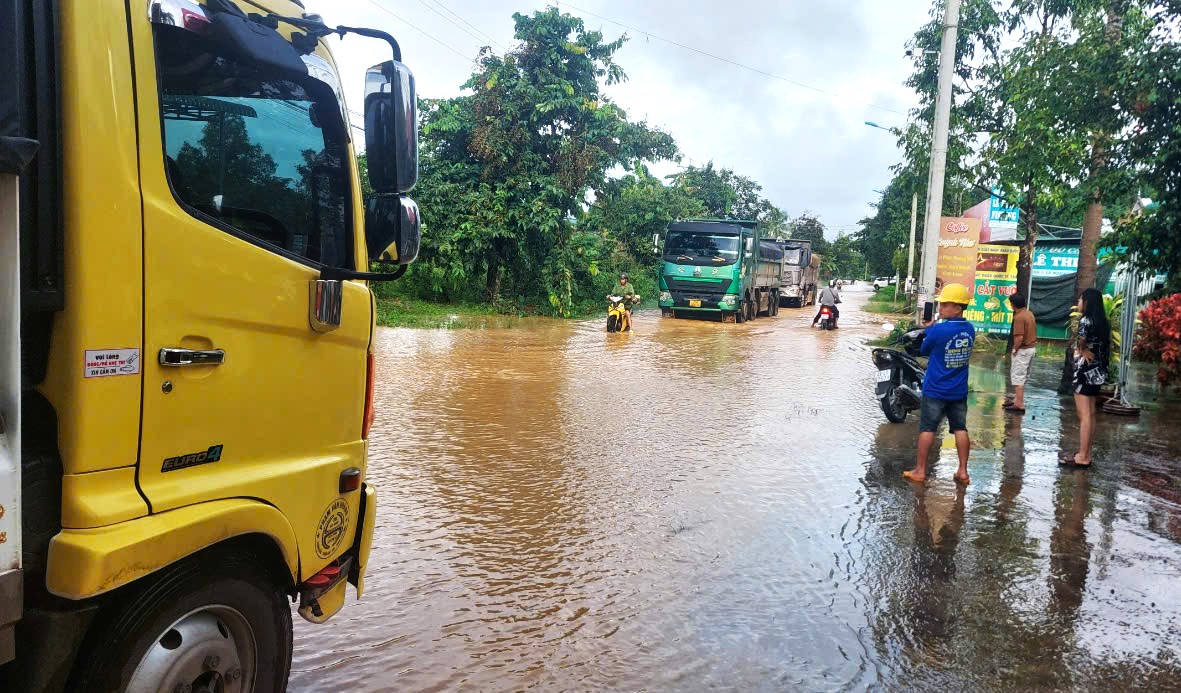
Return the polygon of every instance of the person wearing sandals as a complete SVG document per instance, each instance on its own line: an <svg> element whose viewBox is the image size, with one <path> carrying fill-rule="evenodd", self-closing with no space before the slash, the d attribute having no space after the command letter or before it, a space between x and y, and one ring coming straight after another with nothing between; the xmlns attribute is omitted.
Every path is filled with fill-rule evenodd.
<svg viewBox="0 0 1181 693"><path fill-rule="evenodd" d="M1080 315L1077 338L1074 346L1075 370L1073 381L1073 390L1080 427L1080 450L1073 456L1065 456L1059 461L1063 466L1086 468L1092 465L1092 447L1097 401L1101 388L1106 382L1112 336L1110 324L1106 316L1103 297L1098 290L1091 288L1082 293L1078 307Z"/></svg>
<svg viewBox="0 0 1181 693"><path fill-rule="evenodd" d="M1012 323L1012 345L1011 380L1015 390L1014 397L1003 406L1005 410L1014 414L1025 414L1025 388L1036 352L1037 338L1037 329L1036 318L1028 308L1028 303L1025 295L1019 292L1012 295L1009 300L1014 312Z"/></svg>

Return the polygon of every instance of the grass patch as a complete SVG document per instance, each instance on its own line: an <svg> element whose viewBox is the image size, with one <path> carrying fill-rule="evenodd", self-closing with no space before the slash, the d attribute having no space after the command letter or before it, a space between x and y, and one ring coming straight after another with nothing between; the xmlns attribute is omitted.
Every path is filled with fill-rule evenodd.
<svg viewBox="0 0 1181 693"><path fill-rule="evenodd" d="M381 326L419 328L460 328L474 326L484 323L493 318L516 317L520 313L505 313L498 310L495 306L487 304L465 303L457 304L432 302L398 297L396 298L378 298L377 303L377 323Z"/></svg>
<svg viewBox="0 0 1181 693"><path fill-rule="evenodd" d="M870 300L862 308L864 312L887 315L909 315L913 313L913 308L904 302L895 303L891 302L879 302Z"/></svg>
<svg viewBox="0 0 1181 693"><path fill-rule="evenodd" d="M915 310L915 305L909 296L904 294L898 299L895 286L888 286L875 291L863 308L865 312L888 315L904 315L913 314Z"/></svg>

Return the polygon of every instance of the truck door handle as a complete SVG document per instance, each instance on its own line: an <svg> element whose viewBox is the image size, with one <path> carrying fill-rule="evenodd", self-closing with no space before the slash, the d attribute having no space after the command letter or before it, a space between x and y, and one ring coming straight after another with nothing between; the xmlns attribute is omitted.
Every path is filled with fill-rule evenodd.
<svg viewBox="0 0 1181 693"><path fill-rule="evenodd" d="M179 348L161 348L158 357L160 365L170 367L209 365L221 365L225 360L225 351L220 349L206 350L195 350Z"/></svg>

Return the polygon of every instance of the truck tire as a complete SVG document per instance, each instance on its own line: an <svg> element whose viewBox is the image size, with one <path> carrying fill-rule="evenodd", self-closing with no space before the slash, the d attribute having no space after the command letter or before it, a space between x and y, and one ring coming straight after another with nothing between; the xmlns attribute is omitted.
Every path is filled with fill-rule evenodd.
<svg viewBox="0 0 1181 693"><path fill-rule="evenodd" d="M778 291L773 291L769 303L769 314L772 316L777 316L779 312L780 302Z"/></svg>
<svg viewBox="0 0 1181 693"><path fill-rule="evenodd" d="M251 559L239 553L222 553L214 550L177 563L139 589L133 589L115 601L92 627L69 690L103 692L150 693L178 690L237 690L247 693L281 693L286 690L292 655L291 607L276 580Z"/></svg>
<svg viewBox="0 0 1181 693"><path fill-rule="evenodd" d="M738 310L734 314L735 322L740 324L747 321L749 301L744 301L739 304Z"/></svg>

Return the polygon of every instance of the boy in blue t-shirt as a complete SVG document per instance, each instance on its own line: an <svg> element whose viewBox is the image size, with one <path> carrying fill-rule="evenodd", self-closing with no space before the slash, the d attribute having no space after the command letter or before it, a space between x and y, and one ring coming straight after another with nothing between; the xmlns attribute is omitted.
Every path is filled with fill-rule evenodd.
<svg viewBox="0 0 1181 693"><path fill-rule="evenodd" d="M966 426L969 363L974 344L974 328L963 316L964 309L972 301L968 288L958 284L947 284L939 296L939 316L944 321L936 325L934 320L929 324L921 349L922 355L930 357L923 385L917 464L913 470L903 472L903 477L916 482L925 482L927 460L935 440L935 433L943 418L947 418L950 430L955 437L959 466L954 478L958 483L967 484L969 480L967 465L970 449L970 440Z"/></svg>

